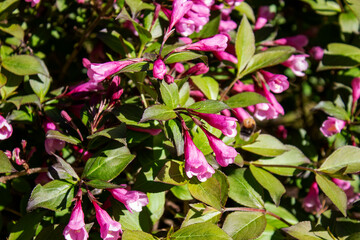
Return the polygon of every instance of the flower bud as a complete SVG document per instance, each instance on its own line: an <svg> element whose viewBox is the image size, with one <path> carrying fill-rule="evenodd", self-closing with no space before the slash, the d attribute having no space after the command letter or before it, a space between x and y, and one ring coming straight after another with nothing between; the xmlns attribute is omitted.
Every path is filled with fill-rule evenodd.
<svg viewBox="0 0 360 240"><path fill-rule="evenodd" d="M345 121L337 119L333 117L328 117L327 120L324 121L320 129L320 130L323 134L325 137L329 137L335 134L340 133L343 128L345 127L346 123Z"/></svg>
<svg viewBox="0 0 360 240"><path fill-rule="evenodd" d="M324 53L324 49L322 49L322 48L318 46L315 46L311 48L309 52L310 56L315 60L318 61L322 60Z"/></svg>
<svg viewBox="0 0 360 240"><path fill-rule="evenodd" d="M304 198L302 206L306 212L315 213L319 212L321 210L322 206L320 202L319 195L319 191L318 186L316 182L313 182L306 197Z"/></svg>
<svg viewBox="0 0 360 240"><path fill-rule="evenodd" d="M174 77L173 77L170 75L166 74L164 78L164 79L167 84L170 84L174 82Z"/></svg>
<svg viewBox="0 0 360 240"><path fill-rule="evenodd" d="M153 75L154 77L162 80L164 77L166 73L166 66L164 62L160 59L157 59L154 63L153 71Z"/></svg>
<svg viewBox="0 0 360 240"><path fill-rule="evenodd" d="M236 118L215 114L199 113L195 113L197 116L204 120L210 125L222 131L223 134L230 137L235 137L237 134L237 123L236 125L237 120Z"/></svg>
<svg viewBox="0 0 360 240"><path fill-rule="evenodd" d="M357 78L353 78L351 83L352 89L352 91L353 103L357 102L360 97L360 77L355 77Z"/></svg>
<svg viewBox="0 0 360 240"><path fill-rule="evenodd" d="M194 76L206 73L209 71L209 67L203 63L197 63L197 64L189 69L188 69L184 75L196 75Z"/></svg>

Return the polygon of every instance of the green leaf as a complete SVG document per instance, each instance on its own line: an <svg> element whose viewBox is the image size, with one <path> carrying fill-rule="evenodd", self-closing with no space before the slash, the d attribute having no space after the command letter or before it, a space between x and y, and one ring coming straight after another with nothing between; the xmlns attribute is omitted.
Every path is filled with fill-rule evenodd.
<svg viewBox="0 0 360 240"><path fill-rule="evenodd" d="M23 76L19 76L7 71L8 70L2 69L1 68L1 73L5 76L7 80L5 86L4 85L1 89L1 95L3 99L7 99L9 96L13 95L16 90L22 82L23 82L24 78ZM4 82L3 80L2 83Z"/></svg>
<svg viewBox="0 0 360 240"><path fill-rule="evenodd" d="M4 74L0 73L0 89L4 86L5 86L7 82L7 78Z"/></svg>
<svg viewBox="0 0 360 240"><path fill-rule="evenodd" d="M191 200L193 200L193 196L192 198L190 191L188 189L188 185L178 185L180 186L175 186L170 189L171 191L174 195L177 198L184 201Z"/></svg>
<svg viewBox="0 0 360 240"><path fill-rule="evenodd" d="M265 205L265 209L279 216L281 216L281 218L285 220L289 223L294 225L298 223L299 222L295 216L289 212L286 208L272 204L273 203L266 202ZM280 228L287 227L288 225L281 221L270 215L266 216L268 217L271 217L273 220L278 222L279 223L279 227L276 224L272 223L271 225L275 226L275 227ZM268 222L269 224L269 221Z"/></svg>
<svg viewBox="0 0 360 240"><path fill-rule="evenodd" d="M262 186L264 188L268 191L272 199L277 206L281 203L280 202L281 197L286 191L284 187L280 181L271 174L264 170L260 168L258 168L250 164L250 168L251 172L255 178Z"/></svg>
<svg viewBox="0 0 360 240"><path fill-rule="evenodd" d="M65 135L59 132L60 131L53 130L49 130L46 135L46 138L51 139L56 139L64 141L68 143L76 145L82 142L78 139L74 137Z"/></svg>
<svg viewBox="0 0 360 240"><path fill-rule="evenodd" d="M204 204L200 203L196 203L198 204L192 204L191 207L187 213L185 218L181 226L182 228L193 224L207 222L215 224L219 221L221 216L221 212Z"/></svg>
<svg viewBox="0 0 360 240"><path fill-rule="evenodd" d="M147 62L137 62L139 63L134 63L127 66L120 70L118 73L137 72L143 72L149 70L150 66L151 65Z"/></svg>
<svg viewBox="0 0 360 240"><path fill-rule="evenodd" d="M330 155L323 163L318 170L319 171L326 173L332 174L337 172L343 169L344 167L344 171L343 174L355 173L360 171L360 149L356 147L352 146L346 146L339 148Z"/></svg>
<svg viewBox="0 0 360 240"><path fill-rule="evenodd" d="M184 139L181 132L181 127L179 123L178 125L178 122L174 120L170 120L166 122L168 131L170 139L174 142L175 148L176 148L177 156L181 156L184 152Z"/></svg>
<svg viewBox="0 0 360 240"><path fill-rule="evenodd" d="M239 26L237 33L235 46L237 58L238 60L237 66L238 70L238 75L243 71L247 64L255 53L255 37L252 28L247 19L246 15L243 15L243 17Z"/></svg>
<svg viewBox="0 0 360 240"><path fill-rule="evenodd" d="M230 173L228 176L229 186L230 186L229 193L229 197L238 203L245 206L253 208L264 208L264 201L262 198L262 189L261 187L247 169L242 168L238 168Z"/></svg>
<svg viewBox="0 0 360 240"><path fill-rule="evenodd" d="M176 114L172 109L165 105L154 105L152 106L151 106L146 109L145 110L140 121L140 123L151 120L160 120L165 121L176 118Z"/></svg>
<svg viewBox="0 0 360 240"><path fill-rule="evenodd" d="M121 125L115 127L109 128L107 128L101 131L95 133L87 137L89 140L97 138L95 137L100 137L100 136L115 140L121 142L125 144L126 142L125 137L126 139L126 124L122 123Z"/></svg>
<svg viewBox="0 0 360 240"><path fill-rule="evenodd" d="M36 79L33 78L29 79L29 82L31 87L36 95L39 97L41 103L42 102L43 102L47 93L49 90L52 79L49 76L48 78L49 74L48 72L46 75L38 74ZM47 69L45 65L43 65L44 69L48 70ZM44 64L43 61L40 60L42 64Z"/></svg>
<svg viewBox="0 0 360 240"><path fill-rule="evenodd" d="M332 102L328 101L321 101L312 109L317 110L321 110L328 114L329 115L341 120L349 120L349 117L347 112L342 108L334 105Z"/></svg>
<svg viewBox="0 0 360 240"><path fill-rule="evenodd" d="M158 181L174 185L183 185L187 183L187 179L184 172L184 165L182 161L172 160L171 160L167 162L166 163L160 171L155 179L157 181Z"/></svg>
<svg viewBox="0 0 360 240"><path fill-rule="evenodd" d="M295 168L276 167L276 165L284 165L299 166L303 164L310 164L310 160L297 148L295 146L289 145L285 145L288 149L288 151L282 154L270 159L261 159L252 163L257 164L261 164L262 167L267 170L273 173L284 176L292 176L299 171ZM266 165L274 165L270 167L266 167Z"/></svg>
<svg viewBox="0 0 360 240"><path fill-rule="evenodd" d="M302 0L302 1L307 3L315 10L317 14L328 16L336 15L338 13L342 11L339 5L334 1L320 1L306 0Z"/></svg>
<svg viewBox="0 0 360 240"><path fill-rule="evenodd" d="M24 36L24 31L21 27L20 25L16 24L0 24L0 30L11 35L20 40L23 40Z"/></svg>
<svg viewBox="0 0 360 240"><path fill-rule="evenodd" d="M222 228L225 232L231 236L233 240L243 240L254 239L261 235L261 233L265 230L266 224L266 219L264 214L259 212L233 212L226 217L224 224Z"/></svg>
<svg viewBox="0 0 360 240"><path fill-rule="evenodd" d="M344 12L340 13L339 18L339 22L341 29L342 32L349 33L358 33L359 27L359 21L355 15L353 14L355 13L348 11L350 12Z"/></svg>
<svg viewBox="0 0 360 240"><path fill-rule="evenodd" d="M200 54L188 51L186 51L184 52L174 53L170 55L170 56L165 59L164 63L167 64L171 64L179 62L188 62L188 61L200 58L204 58L207 59L205 55Z"/></svg>
<svg viewBox="0 0 360 240"><path fill-rule="evenodd" d="M316 181L319 186L321 189L329 198L345 217L346 215L347 203L347 199L346 195L342 189L340 188L333 182L324 176L322 175L316 174Z"/></svg>
<svg viewBox="0 0 360 240"><path fill-rule="evenodd" d="M23 76L26 75L40 74L47 75L47 71L44 68L41 62L41 60L34 56L26 55L17 55L5 58L2 62L2 66L7 70L17 75Z"/></svg>
<svg viewBox="0 0 360 240"><path fill-rule="evenodd" d="M302 221L304 222L299 222L299 223L290 227L282 229L286 232L286 233L293 237L297 239L316 240L333 239L331 238L323 238L324 232L328 234L325 234L330 237L326 230L315 230L310 221Z"/></svg>
<svg viewBox="0 0 360 240"><path fill-rule="evenodd" d="M134 158L135 156L131 154L128 148L122 144L118 142L112 142L105 147L105 150L101 150L89 159L86 163L82 177L83 178L85 177L92 180L95 179L107 181L111 180L118 176Z"/></svg>
<svg viewBox="0 0 360 240"><path fill-rule="evenodd" d="M351 68L360 64L360 48L355 47L355 46L342 43L331 43L327 46L328 50L325 53L320 65L318 69L319 71L323 70L334 69L344 69Z"/></svg>
<svg viewBox="0 0 360 240"><path fill-rule="evenodd" d="M245 76L245 75L253 72L260 69L276 65L281 63L287 60L295 51L295 49L291 47L287 46L283 46L279 47L276 47L270 48L267 50L256 54L252 57L248 63L247 67L245 69L241 74L241 76Z"/></svg>
<svg viewBox="0 0 360 240"><path fill-rule="evenodd" d="M244 2L242 2L242 3L235 7L235 10L239 12L240 14L245 15L246 15L247 18L254 23L255 23L255 15L253 11L253 9L248 3Z"/></svg>
<svg viewBox="0 0 360 240"><path fill-rule="evenodd" d="M229 188L229 184L226 176L221 172L216 170L212 177L203 182L198 181L196 178L192 178L188 184L189 190L193 197L213 207L218 210L221 210L224 205L225 205L228 195Z"/></svg>
<svg viewBox="0 0 360 240"><path fill-rule="evenodd" d="M231 97L227 100L224 102L231 108L237 108L242 107L242 108L254 105L260 103L268 103L267 99L263 96L257 93L253 92L242 92L244 93L239 93Z"/></svg>
<svg viewBox="0 0 360 240"><path fill-rule="evenodd" d="M142 45L144 45L153 39L151 33L139 24L133 20L132 19L132 23L136 31L138 32L140 40Z"/></svg>
<svg viewBox="0 0 360 240"><path fill-rule="evenodd" d="M20 1L18 0L7 0L0 2L0 20L8 19L9 15L13 14L12 13L17 7Z"/></svg>
<svg viewBox="0 0 360 240"><path fill-rule="evenodd" d="M148 233L146 233L142 231L137 230L133 230L125 229L121 239L124 240L154 240L159 239L155 237Z"/></svg>
<svg viewBox="0 0 360 240"><path fill-rule="evenodd" d="M287 147L276 138L270 135L266 134L260 134L254 143L247 145L241 147L245 150L259 155L271 157L276 156L282 154L286 151L288 151Z"/></svg>
<svg viewBox="0 0 360 240"><path fill-rule="evenodd" d="M160 86L160 90L162 98L166 106L167 106L172 109L176 108L179 104L179 92L177 84L175 83L168 84L164 81L163 80Z"/></svg>
<svg viewBox="0 0 360 240"><path fill-rule="evenodd" d="M164 214L165 206L165 196L166 192L164 191L160 192L154 193L147 193L147 194L149 201L148 205L146 205L146 207L150 212L150 218L153 224L154 224L159 221L163 214Z"/></svg>
<svg viewBox="0 0 360 240"><path fill-rule="evenodd" d="M189 109L193 109L194 110L197 112L204 113L217 113L223 110L231 108L222 102L214 100L206 100L204 101L200 101L193 104L188 107Z"/></svg>
<svg viewBox="0 0 360 240"><path fill-rule="evenodd" d="M10 240L32 240L37 232L38 228L42 228L40 223L42 220L46 212L44 211L40 211L42 212L35 212L27 214L20 218L16 223L11 226L11 224L9 230L10 234L8 238L5 239Z"/></svg>
<svg viewBox="0 0 360 240"><path fill-rule="evenodd" d="M80 180L79 176L77 174L70 164L68 163L60 157L58 155L54 154L53 154L56 158L59 163L66 172L73 177L78 180Z"/></svg>
<svg viewBox="0 0 360 240"><path fill-rule="evenodd" d="M217 226L213 224L209 223L196 223L198 224L193 224L186 227L180 229L174 233L170 236L170 240L205 240L203 239L210 240L231 240L231 237L227 235L224 231Z"/></svg>
<svg viewBox="0 0 360 240"><path fill-rule="evenodd" d="M180 106L185 106L185 105L188 100L190 96L190 86L188 82L185 82L182 86L179 92L179 102Z"/></svg>
<svg viewBox="0 0 360 240"><path fill-rule="evenodd" d="M200 76L192 76L191 79L196 86L203 92L208 99L216 100L218 96L219 90L219 85L217 81L211 77L199 75Z"/></svg>
<svg viewBox="0 0 360 240"><path fill-rule="evenodd" d="M62 210L70 207L70 206L74 197L74 185L66 181L58 180L54 180L42 186L39 184L34 188L29 199L27 207L27 211L31 211L39 207L44 208L55 211Z"/></svg>
<svg viewBox="0 0 360 240"><path fill-rule="evenodd" d="M119 188L123 188L123 186L115 184L105 181L97 179L93 180L86 182L86 185L88 185L94 188L101 189L110 189Z"/></svg>
<svg viewBox="0 0 360 240"><path fill-rule="evenodd" d="M10 98L10 99L7 101L13 103L17 108L19 111L20 107L21 106L27 104L35 104L39 106L40 106L40 102L38 97L34 94L29 94L31 95L22 95Z"/></svg>
<svg viewBox="0 0 360 240"><path fill-rule="evenodd" d="M122 122L132 126L147 128L152 126L150 123L139 123L143 114L143 110L137 106L132 104L125 104L120 106L116 109L115 116Z"/></svg>
<svg viewBox="0 0 360 240"><path fill-rule="evenodd" d="M6 154L2 151L0 151L0 173L16 172L15 168L13 167Z"/></svg>
<svg viewBox="0 0 360 240"><path fill-rule="evenodd" d="M360 21L360 2L356 0L345 0L346 5L350 7L350 8Z"/></svg>
<svg viewBox="0 0 360 240"><path fill-rule="evenodd" d="M118 53L122 56L126 56L127 53L134 53L135 50L131 43L120 37L122 36L117 37L109 33L107 33L99 32L98 34L97 32L97 37L106 45L114 51ZM130 55L133 57L135 57L135 55Z"/></svg>
<svg viewBox="0 0 360 240"><path fill-rule="evenodd" d="M135 16L135 14L142 10L147 9L153 9L154 7L152 5L145 3L141 0L125 0L126 4L130 7L132 15Z"/></svg>

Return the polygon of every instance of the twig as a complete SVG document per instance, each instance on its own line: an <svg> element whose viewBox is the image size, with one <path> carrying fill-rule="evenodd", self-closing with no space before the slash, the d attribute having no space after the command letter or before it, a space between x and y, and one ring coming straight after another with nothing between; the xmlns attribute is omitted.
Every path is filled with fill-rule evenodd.
<svg viewBox="0 0 360 240"><path fill-rule="evenodd" d="M27 170L25 170L11 174L11 175L0 177L0 182L3 183L4 183L9 180L23 176L32 174L36 173L47 172L48 170L48 168L46 167L40 167L36 168L32 168Z"/></svg>

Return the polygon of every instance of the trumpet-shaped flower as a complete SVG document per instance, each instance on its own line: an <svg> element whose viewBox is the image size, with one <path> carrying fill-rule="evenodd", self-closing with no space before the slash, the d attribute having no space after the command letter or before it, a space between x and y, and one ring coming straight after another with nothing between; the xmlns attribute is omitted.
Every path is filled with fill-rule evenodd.
<svg viewBox="0 0 360 240"><path fill-rule="evenodd" d="M353 103L356 103L360 97L360 77L355 77L357 78L353 78L351 83L352 89Z"/></svg>
<svg viewBox="0 0 360 240"><path fill-rule="evenodd" d="M316 212L320 211L320 210L322 206L319 197L319 191L318 186L316 182L313 182L306 197L304 198L303 203L302 205L305 211L313 213L313 212L317 213Z"/></svg>
<svg viewBox="0 0 360 240"><path fill-rule="evenodd" d="M127 190L124 188L117 188L115 189L107 189L112 195L115 199L123 203L128 210L132 213L133 211L137 212L141 212L143 206L146 206L149 202L147 195L145 193L138 191L133 191Z"/></svg>
<svg viewBox="0 0 360 240"><path fill-rule="evenodd" d="M12 134L13 130L12 125L8 123L6 119L0 115L0 140L4 140L9 138Z"/></svg>
<svg viewBox="0 0 360 240"><path fill-rule="evenodd" d="M224 51L227 47L228 37L222 34L218 34L210 38L203 39L195 43L190 44L180 47L175 50L175 52L180 52L186 50L208 51Z"/></svg>
<svg viewBox="0 0 360 240"><path fill-rule="evenodd" d="M66 240L85 240L89 237L87 232L85 228L84 215L81 205L81 200L77 200L74 208L71 215L70 220L68 224L65 228L63 232L63 234Z"/></svg>
<svg viewBox="0 0 360 240"><path fill-rule="evenodd" d="M205 121L210 125L222 131L223 134L230 137L235 137L237 134L237 123L236 125L237 120L236 118L215 114L200 113L196 113L197 117L198 116Z"/></svg>
<svg viewBox="0 0 360 240"><path fill-rule="evenodd" d="M306 57L310 56L306 54L301 54L299 55L292 55L289 59L282 63L282 65L283 65L290 68L293 72L295 75L300 77L305 76L304 70L305 72L308 68L308 64L306 60Z"/></svg>
<svg viewBox="0 0 360 240"><path fill-rule="evenodd" d="M96 214L96 218L100 226L100 235L103 240L116 240L120 238L120 233L122 233L121 224L118 222L113 220L107 212L100 207L98 205L96 202L92 202L95 208Z"/></svg>
<svg viewBox="0 0 360 240"><path fill-rule="evenodd" d="M289 83L286 76L285 76L281 74L273 74L273 73L262 70L260 70L260 71L268 85L269 85L270 90L275 93L280 93L288 89L289 87Z"/></svg>
<svg viewBox="0 0 360 240"><path fill-rule="evenodd" d="M324 121L320 129L320 130L323 134L325 137L329 137L335 134L340 133L343 128L345 127L346 123L345 121L337 119L333 117L328 117L328 119Z"/></svg>

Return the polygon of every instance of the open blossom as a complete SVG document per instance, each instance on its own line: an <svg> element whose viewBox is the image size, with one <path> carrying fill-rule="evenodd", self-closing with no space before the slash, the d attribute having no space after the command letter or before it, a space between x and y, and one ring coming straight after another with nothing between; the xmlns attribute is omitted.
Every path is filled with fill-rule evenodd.
<svg viewBox="0 0 360 240"><path fill-rule="evenodd" d="M96 218L100 226L100 235L103 240L116 240L120 238L120 233L122 233L121 224L118 222L113 220L107 212L100 207L98 205L96 202L92 202L95 208L96 214Z"/></svg>
<svg viewBox="0 0 360 240"><path fill-rule="evenodd" d="M178 52L186 50L208 51L224 51L227 47L228 37L222 34L218 34L210 38L203 39L195 43L190 44L180 47L175 50L175 52Z"/></svg>
<svg viewBox="0 0 360 240"><path fill-rule="evenodd" d="M39 0L24 0L27 2L31 2L31 7L33 7L41 1Z"/></svg>
<svg viewBox="0 0 360 240"><path fill-rule="evenodd" d="M66 240L85 240L89 237L87 232L85 228L84 215L81 204L81 200L77 200L74 208L71 215L70 220L68 224L65 228L63 232L63 234Z"/></svg>
<svg viewBox="0 0 360 240"><path fill-rule="evenodd" d="M164 77L166 73L166 66L164 62L160 59L157 59L154 63L153 71L153 75L154 77L162 80Z"/></svg>
<svg viewBox="0 0 360 240"><path fill-rule="evenodd" d="M308 64L306 60L306 57L310 56L306 54L301 54L299 55L292 55L289 59L282 63L282 65L283 65L290 68L293 72L295 75L300 77L305 76L304 70L305 72L308 68Z"/></svg>
<svg viewBox="0 0 360 240"><path fill-rule="evenodd" d="M223 134L230 137L235 137L237 134L237 123L236 125L237 120L236 118L215 114L200 113L196 113L196 115L205 121L210 125L222 131Z"/></svg>
<svg viewBox="0 0 360 240"><path fill-rule="evenodd" d="M169 30L171 30L175 25L191 8L193 4L193 2L192 1L182 0L174 0L172 7L173 11L171 13Z"/></svg>
<svg viewBox="0 0 360 240"><path fill-rule="evenodd" d="M304 198L302 206L303 206L304 210L311 213L315 212L316 213L320 211L322 207L319 197L319 191L318 186L316 182L313 182L306 197Z"/></svg>
<svg viewBox="0 0 360 240"><path fill-rule="evenodd" d="M90 81L95 81L99 82L116 73L125 67L134 63L139 62L145 60L143 59L134 59L122 61L115 61L103 63L91 63L88 59L84 58L83 61L83 65L88 69L87 74L90 79Z"/></svg>
<svg viewBox="0 0 360 240"><path fill-rule="evenodd" d="M146 206L149 202L147 195L145 193L138 191L133 191L127 190L124 188L117 188L115 189L107 189L112 195L115 199L123 203L128 210L132 213L133 211L137 212L141 212L143 206Z"/></svg>
<svg viewBox="0 0 360 240"><path fill-rule="evenodd" d="M308 38L304 35L300 34L295 36L278 39L272 42L276 45L286 45L294 47L298 50L303 52L305 50L302 48L308 44Z"/></svg>
<svg viewBox="0 0 360 240"><path fill-rule="evenodd" d="M309 52L310 56L314 59L318 61L322 60L324 53L324 49L322 49L322 48L318 46L315 46L311 48Z"/></svg>
<svg viewBox="0 0 360 240"><path fill-rule="evenodd" d="M266 97L266 98L272 106L276 111L277 112L283 115L284 115L284 110L280 103L278 102L276 98L267 88L265 84L266 83L262 83L263 87L262 89L257 89L257 91L261 94Z"/></svg>
<svg viewBox="0 0 360 240"><path fill-rule="evenodd" d="M275 119L277 118L279 114L276 110L271 104L265 103L260 103L255 105L255 111L254 115L257 119L261 121L267 119Z"/></svg>
<svg viewBox="0 0 360 240"><path fill-rule="evenodd" d="M268 85L269 85L270 90L275 93L280 93L288 89L289 87L289 83L286 76L285 76L281 74L273 74L273 73L262 70L260 70L260 71Z"/></svg>
<svg viewBox="0 0 360 240"><path fill-rule="evenodd" d="M198 180L202 182L204 182L209 178L215 173L215 171L208 163L204 155L195 145L192 140L188 131L185 131L184 147L185 165L185 169L186 175L190 178L193 176L197 176Z"/></svg>
<svg viewBox="0 0 360 240"><path fill-rule="evenodd" d="M0 140L4 140L9 138L12 135L13 131L12 125L8 123L6 119L2 116L0 114Z"/></svg>
<svg viewBox="0 0 360 240"><path fill-rule="evenodd" d="M209 143L214 152L216 157L216 161L223 167L227 167L230 164L234 163L235 158L238 154L236 150L232 147L228 146L221 140L216 137L205 129L202 129L206 135L209 141Z"/></svg>
<svg viewBox="0 0 360 240"><path fill-rule="evenodd" d="M360 97L360 77L355 77L357 78L353 78L351 83L352 89L352 91L353 103L357 102Z"/></svg>
<svg viewBox="0 0 360 240"><path fill-rule="evenodd" d="M324 121L320 129L320 130L323 134L325 137L329 137L335 134L340 133L343 128L345 127L346 123L345 121L337 119L333 117L328 117L328 119Z"/></svg>
<svg viewBox="0 0 360 240"><path fill-rule="evenodd" d="M351 185L349 181L347 181L339 179L333 178L332 181L344 191L347 197L348 205L350 205L358 199L360 198L360 194L354 192L354 188Z"/></svg>
<svg viewBox="0 0 360 240"><path fill-rule="evenodd" d="M267 22L275 17L275 13L271 12L269 6L261 6L258 11L258 17L255 24L254 29L257 30L258 30L265 26Z"/></svg>

